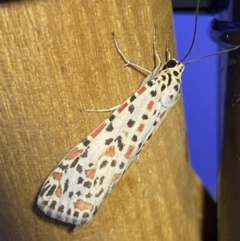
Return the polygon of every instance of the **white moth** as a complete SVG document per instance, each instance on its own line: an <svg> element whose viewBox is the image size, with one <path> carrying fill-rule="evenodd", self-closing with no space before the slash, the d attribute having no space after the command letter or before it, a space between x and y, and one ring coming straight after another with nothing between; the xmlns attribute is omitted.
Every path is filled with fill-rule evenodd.
<svg viewBox="0 0 240 241"><path fill-rule="evenodd" d="M139 68L150 73L143 81L139 89L122 104L113 108L114 112L91 133L71 150L61 161L55 168L46 180L41 189L37 202L39 208L48 215L64 222L75 224L76 228L91 220L106 197L118 182L123 174L132 162L138 155L147 141L160 125L179 97L181 85L181 76L184 69L184 64L174 59L169 59L166 63L162 64L156 48L155 33L154 40L155 55L159 63L152 72L129 61L123 54L118 45L115 35L113 34L115 44L118 51L126 63L130 66Z"/></svg>
<svg viewBox="0 0 240 241"><path fill-rule="evenodd" d="M150 137L157 129L175 104L179 96L181 87L181 78L184 67L183 63L174 59L170 59L170 55L167 48L167 63L161 63L159 54L156 48L156 31L154 31L154 48L155 56L158 61L158 65L152 72L129 61L122 52L117 42L115 35L113 34L114 42L119 53L126 63L129 66L143 70L149 73L137 91L121 104L110 109L100 111L115 111L93 131L72 149L60 162L45 181L39 194L37 202L39 208L48 215L64 222L71 223L76 225L75 229L87 222L91 220L107 196L118 182L123 174L132 162L139 154ZM183 60L187 57L192 48L196 34L197 17L196 19L194 33L191 45ZM240 46L234 48L215 53L216 54L225 52L237 49ZM195 61L201 57L187 63ZM203 57L214 55L210 54ZM197 6L196 17L198 11Z"/></svg>

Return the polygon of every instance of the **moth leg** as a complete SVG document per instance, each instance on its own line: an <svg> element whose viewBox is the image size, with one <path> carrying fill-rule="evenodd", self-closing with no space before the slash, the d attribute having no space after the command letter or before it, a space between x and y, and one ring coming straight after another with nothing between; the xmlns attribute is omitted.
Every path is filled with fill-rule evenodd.
<svg viewBox="0 0 240 241"><path fill-rule="evenodd" d="M139 163L140 155L145 145L145 143L139 150L137 155L135 157L137 163Z"/></svg>
<svg viewBox="0 0 240 241"><path fill-rule="evenodd" d="M91 112L109 112L114 111L120 107L122 105L117 105L110 108L102 109L82 109L82 111Z"/></svg>
<svg viewBox="0 0 240 241"><path fill-rule="evenodd" d="M136 162L139 163L140 156L140 152L136 157Z"/></svg>
<svg viewBox="0 0 240 241"><path fill-rule="evenodd" d="M155 58L156 58L158 62L157 66L160 66L161 64L161 60L160 55L157 49L156 38L156 33L157 25L154 25L153 41L153 43Z"/></svg>
<svg viewBox="0 0 240 241"><path fill-rule="evenodd" d="M129 60L128 59L123 53L117 41L117 39L114 33L112 33L112 34L114 41L116 47L118 52L125 62L126 64L126 66L130 66L134 68L139 69L146 72L150 74L153 72L149 70Z"/></svg>
<svg viewBox="0 0 240 241"><path fill-rule="evenodd" d="M168 34L167 44L166 53L167 60L168 62L171 58L171 55L169 49L169 42L170 34Z"/></svg>
<svg viewBox="0 0 240 241"><path fill-rule="evenodd" d="M161 71L165 64L162 64L161 60L160 55L157 49L156 33L156 29L157 27L158 26L154 25L153 38L153 45L154 49L155 61L157 62L157 66L155 68L142 82L140 86L141 88L144 85L150 80L159 75Z"/></svg>
<svg viewBox="0 0 240 241"><path fill-rule="evenodd" d="M146 143L144 143L139 150L135 157L136 162L139 163L140 155Z"/></svg>

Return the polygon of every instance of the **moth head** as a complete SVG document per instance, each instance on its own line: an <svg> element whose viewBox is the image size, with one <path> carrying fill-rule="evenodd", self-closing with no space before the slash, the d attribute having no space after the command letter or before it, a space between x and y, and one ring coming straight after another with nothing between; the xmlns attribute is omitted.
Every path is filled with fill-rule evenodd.
<svg viewBox="0 0 240 241"><path fill-rule="evenodd" d="M168 72L169 73L173 76L178 80L181 81L181 77L182 73L184 70L184 64L181 62L175 59L171 59L166 63L165 68Z"/></svg>

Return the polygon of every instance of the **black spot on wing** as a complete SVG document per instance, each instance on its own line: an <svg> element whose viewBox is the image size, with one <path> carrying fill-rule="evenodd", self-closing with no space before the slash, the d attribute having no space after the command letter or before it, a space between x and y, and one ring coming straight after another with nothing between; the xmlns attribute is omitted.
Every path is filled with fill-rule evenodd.
<svg viewBox="0 0 240 241"><path fill-rule="evenodd" d="M108 119L110 120L108 121L111 121L116 117L113 113Z"/></svg>
<svg viewBox="0 0 240 241"><path fill-rule="evenodd" d="M64 184L64 188L63 193L65 193L68 189L69 183L69 179L66 179L65 183Z"/></svg>
<svg viewBox="0 0 240 241"><path fill-rule="evenodd" d="M113 127L112 122L107 126L106 130L107 132L111 132L114 128Z"/></svg>
<svg viewBox="0 0 240 241"><path fill-rule="evenodd" d="M89 188L91 187L92 183L89 181L85 181L83 185L84 187Z"/></svg>
<svg viewBox="0 0 240 241"><path fill-rule="evenodd" d="M169 87L172 81L172 76L170 74L166 74L168 75L168 82L167 84Z"/></svg>
<svg viewBox="0 0 240 241"><path fill-rule="evenodd" d="M39 197L42 197L45 193L51 186L49 185L47 185L47 182L41 190L39 194ZM56 189L56 186L55 187Z"/></svg>
<svg viewBox="0 0 240 241"><path fill-rule="evenodd" d="M84 180L81 176L80 178L79 176L77 184L82 184Z"/></svg>
<svg viewBox="0 0 240 241"><path fill-rule="evenodd" d="M179 89L179 87L180 86L176 85L175 84L174 89L177 93Z"/></svg>
<svg viewBox="0 0 240 241"><path fill-rule="evenodd" d="M100 184L101 186L105 178L103 175L100 179L99 185Z"/></svg>
<svg viewBox="0 0 240 241"><path fill-rule="evenodd" d="M91 198L92 194L89 192L86 196L86 198Z"/></svg>
<svg viewBox="0 0 240 241"><path fill-rule="evenodd" d="M42 201L41 204L43 206L47 206L48 205L48 201ZM51 213L50 214L51 216Z"/></svg>
<svg viewBox="0 0 240 241"><path fill-rule="evenodd" d="M82 166L79 164L78 163L76 170L79 172L77 173L81 173L82 171Z"/></svg>
<svg viewBox="0 0 240 241"><path fill-rule="evenodd" d="M56 206L57 203L54 199L49 206L49 208L54 210Z"/></svg>
<svg viewBox="0 0 240 241"><path fill-rule="evenodd" d="M132 114L135 108L133 104L131 104L130 106L129 104L128 111Z"/></svg>
<svg viewBox="0 0 240 241"><path fill-rule="evenodd" d="M152 84L154 84L152 80L149 80L147 83L147 85L150 87L154 85Z"/></svg>
<svg viewBox="0 0 240 241"><path fill-rule="evenodd" d="M111 167L115 167L116 165L116 160L112 160L111 165Z"/></svg>
<svg viewBox="0 0 240 241"><path fill-rule="evenodd" d="M127 122L127 126L130 128L134 126L135 122L135 121L131 119Z"/></svg>
<svg viewBox="0 0 240 241"><path fill-rule="evenodd" d="M166 85L164 83L161 87L161 91L164 91L166 87Z"/></svg>
<svg viewBox="0 0 240 241"><path fill-rule="evenodd" d="M58 186L55 185L51 186L51 187L46 195L47 196L52 196L57 187Z"/></svg>
<svg viewBox="0 0 240 241"><path fill-rule="evenodd" d="M65 173L68 167L68 165L63 165L61 162L57 167L64 171Z"/></svg>
<svg viewBox="0 0 240 241"><path fill-rule="evenodd" d="M119 136L114 140L117 141L117 146L120 151L122 151L124 146L124 143L122 142L122 138L123 137Z"/></svg>
<svg viewBox="0 0 240 241"><path fill-rule="evenodd" d="M85 212L82 214L83 219L84 218L88 218L89 217L89 213Z"/></svg>
<svg viewBox="0 0 240 241"><path fill-rule="evenodd" d="M153 90L150 92L150 93L152 97L156 96L157 94L157 92Z"/></svg>
<svg viewBox="0 0 240 241"><path fill-rule="evenodd" d="M81 157L76 157L72 163L71 162L70 168L75 168L75 167L77 164L80 158Z"/></svg>
<svg viewBox="0 0 240 241"><path fill-rule="evenodd" d="M132 140L132 141L137 142L138 138L137 139L137 135L133 135Z"/></svg>
<svg viewBox="0 0 240 241"><path fill-rule="evenodd" d="M105 168L103 167L107 166L108 162L107 160L103 160L102 164L101 162L100 168Z"/></svg>
<svg viewBox="0 0 240 241"><path fill-rule="evenodd" d="M64 205L60 205L57 211L63 213L64 211Z"/></svg>
<svg viewBox="0 0 240 241"><path fill-rule="evenodd" d="M95 194L95 197L99 197L104 191L104 189L102 187L100 191L98 192L100 193Z"/></svg>
<svg viewBox="0 0 240 241"><path fill-rule="evenodd" d="M81 157L85 158L88 157L88 149L87 149L82 153Z"/></svg>
<svg viewBox="0 0 240 241"><path fill-rule="evenodd" d="M76 210L73 214L74 217L79 217L79 212L77 211Z"/></svg>
<svg viewBox="0 0 240 241"><path fill-rule="evenodd" d="M95 186L97 184L99 177L97 177L94 181L93 186Z"/></svg>
<svg viewBox="0 0 240 241"><path fill-rule="evenodd" d="M133 102L137 97L134 95L133 94L130 98L130 102Z"/></svg>
<svg viewBox="0 0 240 241"><path fill-rule="evenodd" d="M124 163L122 161L119 166L119 169L123 169L124 167Z"/></svg>
<svg viewBox="0 0 240 241"><path fill-rule="evenodd" d="M110 145L112 143L113 139L114 138L110 138L105 140L105 145Z"/></svg>
<svg viewBox="0 0 240 241"><path fill-rule="evenodd" d="M143 120L147 120L148 118L148 117L145 113L142 117Z"/></svg>
<svg viewBox="0 0 240 241"><path fill-rule="evenodd" d="M78 196L82 195L83 194L79 191L77 191L76 194Z"/></svg>
<svg viewBox="0 0 240 241"><path fill-rule="evenodd" d="M71 216L71 209L69 208L67 212L67 214Z"/></svg>
<svg viewBox="0 0 240 241"><path fill-rule="evenodd" d="M88 146L90 142L90 139L89 141L86 137L82 142L84 146Z"/></svg>

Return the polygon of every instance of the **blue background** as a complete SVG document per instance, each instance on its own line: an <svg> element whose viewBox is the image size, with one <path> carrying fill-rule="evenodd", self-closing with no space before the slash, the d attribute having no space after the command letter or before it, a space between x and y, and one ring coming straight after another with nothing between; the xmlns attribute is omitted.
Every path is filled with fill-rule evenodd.
<svg viewBox="0 0 240 241"><path fill-rule="evenodd" d="M214 56L212 57L206 58L187 65L184 73L183 74L183 96L188 138L189 144L190 158L193 169L197 172L207 190L215 201L217 194L217 186L218 170L220 145L218 129L218 99L219 87L220 81L218 77L218 60L219 56ZM210 23L213 19L213 15L199 15L198 20L198 26L196 39L193 50L187 59L187 61L199 56L218 51L217 45L209 38ZM194 26L194 15L178 14L174 14L175 29L178 55L179 60L185 55L190 45L192 38Z"/></svg>

